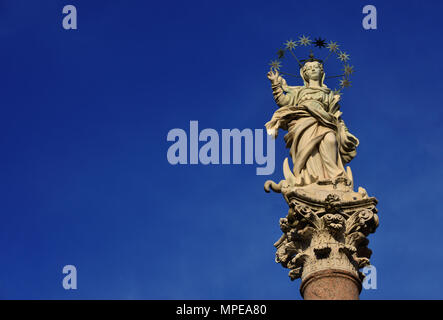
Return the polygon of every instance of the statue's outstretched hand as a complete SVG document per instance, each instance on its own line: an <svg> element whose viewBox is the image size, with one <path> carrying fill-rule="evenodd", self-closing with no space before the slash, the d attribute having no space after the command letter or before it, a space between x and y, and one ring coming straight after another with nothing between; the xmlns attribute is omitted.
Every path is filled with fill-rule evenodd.
<svg viewBox="0 0 443 320"><path fill-rule="evenodd" d="M267 74L268 79L271 81L272 85L276 85L281 83L282 79L282 78L279 74L277 70L274 70L273 72L272 68Z"/></svg>

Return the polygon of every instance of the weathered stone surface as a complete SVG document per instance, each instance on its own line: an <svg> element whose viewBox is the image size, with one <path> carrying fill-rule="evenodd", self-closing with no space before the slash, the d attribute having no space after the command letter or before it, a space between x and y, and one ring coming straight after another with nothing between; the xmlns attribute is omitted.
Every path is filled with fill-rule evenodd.
<svg viewBox="0 0 443 320"><path fill-rule="evenodd" d="M300 292L305 300L358 300L361 289L361 284L359 279L352 274L341 270L330 269L317 272L312 274L305 279L303 281L300 288Z"/></svg>
<svg viewBox="0 0 443 320"><path fill-rule="evenodd" d="M276 257L276 262L289 269L290 280L301 278L303 282L314 274L331 270L339 270L360 281L365 277L358 269L370 264L369 258L373 252L367 247L369 241L366 236L375 231L379 223L376 206L377 202L375 198L367 196L366 192L357 193L348 190L344 191L348 182L339 181L335 188L326 189L321 192L302 188L288 185L286 180L277 184L268 181L265 185L265 189L269 191L271 184L273 190L282 193L289 207L287 216L280 219L280 228L284 235L273 245L277 248ZM338 279L334 280L329 278L317 282L322 285L333 282L343 284L345 280ZM321 200L326 193L329 193Z"/></svg>

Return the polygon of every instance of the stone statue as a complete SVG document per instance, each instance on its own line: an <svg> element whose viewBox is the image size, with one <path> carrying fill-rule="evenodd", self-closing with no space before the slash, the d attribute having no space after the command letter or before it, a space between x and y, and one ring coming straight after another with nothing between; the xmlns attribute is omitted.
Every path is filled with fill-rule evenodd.
<svg viewBox="0 0 443 320"><path fill-rule="evenodd" d="M367 246L369 242L367 236L375 231L379 223L376 205L378 200L367 195L366 190L360 187L355 193L352 174L350 167L343 167L355 157L359 140L349 132L341 116L339 102L341 93L329 89L325 84L324 61L314 58L312 51L308 60L298 60L293 51L300 46L308 46L312 42L308 37L302 36L299 41L287 41L286 48L297 60L304 86L289 86L281 75L280 62L273 61L267 76L271 83L273 96L279 108L266 125L268 134L277 137L279 129L286 130L285 140L293 165L293 170L289 168L288 158L284 160L283 168L284 178L278 184L271 180L265 181L265 192L275 191L282 194L289 207L286 217L280 219L280 228L284 235L273 245L277 248L275 260L284 267L290 269L289 275L292 280L302 278L300 292L305 299L358 299L364 274L358 270L368 265L372 252ZM328 56L335 53L342 62L347 62L349 55L339 50L336 42L330 42L328 46L330 52ZM345 63L341 83L342 88L350 86L349 76L354 68ZM325 41L320 38L315 40L315 46L319 48L325 47ZM283 50L279 50L279 58L285 56Z"/></svg>
<svg viewBox="0 0 443 320"><path fill-rule="evenodd" d="M331 181L339 177L346 178L352 180L345 171L344 165L352 160L356 154L356 148L359 142L357 138L349 132L342 119L339 105L340 95L334 93L324 84L325 74L322 63L315 59L311 58L300 68L300 74L304 82L304 86L288 86L286 82L279 74L277 70L270 70L267 76L271 82L274 98L279 108L274 114L271 120L265 125L269 135L277 136L278 128L289 131L284 137L292 159L296 185L307 185L319 181Z"/></svg>

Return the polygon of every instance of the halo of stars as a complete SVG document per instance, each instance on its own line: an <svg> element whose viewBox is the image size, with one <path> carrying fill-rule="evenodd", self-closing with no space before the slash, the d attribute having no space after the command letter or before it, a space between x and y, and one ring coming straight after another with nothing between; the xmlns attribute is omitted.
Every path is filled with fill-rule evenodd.
<svg viewBox="0 0 443 320"><path fill-rule="evenodd" d="M309 47L319 49L327 52L327 56L323 59L324 63L327 61L330 56L334 56L343 63L342 74L328 77L326 78L339 78L339 88L333 90L334 95L341 95L343 89L348 88L351 86L350 76L355 72L354 66L350 65L350 56L347 52L340 49L340 45L333 41L327 41L326 39L319 37L312 40L309 36L303 35L298 37L298 40L293 40L292 38L284 42L283 47L277 51L277 60L272 60L269 64L272 70L279 71L282 67L281 59L282 59L289 53L296 59L299 65L301 65L300 61L304 61L298 59L295 53L301 47L305 48ZM284 74L294 76L294 75L282 72Z"/></svg>

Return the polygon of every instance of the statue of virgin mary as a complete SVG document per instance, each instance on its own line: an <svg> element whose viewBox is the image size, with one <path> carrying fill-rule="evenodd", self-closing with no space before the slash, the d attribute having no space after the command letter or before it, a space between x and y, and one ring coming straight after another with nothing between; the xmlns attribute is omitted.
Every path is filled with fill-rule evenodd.
<svg viewBox="0 0 443 320"><path fill-rule="evenodd" d="M355 156L359 140L349 132L341 117L339 102L340 96L332 92L324 83L325 75L322 62L311 57L300 69L300 74L304 82L304 86L289 86L276 69L271 69L267 75L271 83L274 98L279 108L274 114L271 120L265 125L269 134L276 137L279 129L288 131L284 138L293 163L293 173L296 185L303 186L322 181L333 181L340 177L353 181L351 175L344 170L344 165L351 161Z"/></svg>

